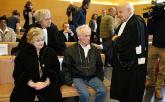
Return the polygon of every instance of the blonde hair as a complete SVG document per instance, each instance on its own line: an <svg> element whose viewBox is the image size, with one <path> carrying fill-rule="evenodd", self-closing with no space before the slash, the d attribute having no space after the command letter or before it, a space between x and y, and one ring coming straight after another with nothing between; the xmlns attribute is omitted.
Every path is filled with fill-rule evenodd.
<svg viewBox="0 0 165 102"><path fill-rule="evenodd" d="M84 25L80 25L82 26L77 27L76 32L77 32L77 36L79 36L83 34L85 30L91 32L91 30L89 26L85 24Z"/></svg>
<svg viewBox="0 0 165 102"><path fill-rule="evenodd" d="M34 14L34 17L37 23L38 22L39 22L46 18L50 18L51 16L50 10L46 9L39 9L41 10L37 10Z"/></svg>
<svg viewBox="0 0 165 102"><path fill-rule="evenodd" d="M32 28L28 31L27 36L26 35L27 41L28 43L32 43L34 38L38 36L44 37L44 33L42 29L37 27L34 27Z"/></svg>

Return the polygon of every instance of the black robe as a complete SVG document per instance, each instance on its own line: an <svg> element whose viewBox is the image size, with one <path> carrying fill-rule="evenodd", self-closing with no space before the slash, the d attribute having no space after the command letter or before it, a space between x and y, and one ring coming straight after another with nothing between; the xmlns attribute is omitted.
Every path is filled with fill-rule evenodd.
<svg viewBox="0 0 165 102"><path fill-rule="evenodd" d="M144 20L140 17L136 15L133 15L128 21L123 31L122 35L115 40L114 45L112 43L112 40L111 40L107 43L103 44L104 49L105 48L108 46L113 46L113 54L111 62L113 69L112 74L111 85L110 94L110 98L118 100L121 102L142 102L143 95L145 86L146 70L147 70L146 65L146 63L141 65L138 64L138 58L147 56L146 51L147 46L146 43L146 26ZM142 47L142 53L139 55L136 54L136 50L134 49L139 45L143 46Z"/></svg>

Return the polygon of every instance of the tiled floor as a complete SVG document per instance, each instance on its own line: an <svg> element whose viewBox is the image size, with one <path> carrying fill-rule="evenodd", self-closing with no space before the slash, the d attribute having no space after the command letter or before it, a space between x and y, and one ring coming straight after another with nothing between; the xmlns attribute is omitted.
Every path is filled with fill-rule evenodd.
<svg viewBox="0 0 165 102"><path fill-rule="evenodd" d="M159 100L155 98L155 93L154 95L155 89L154 87L147 87L144 94L144 98L143 102L165 102L165 87L162 89L164 96L163 100Z"/></svg>
<svg viewBox="0 0 165 102"><path fill-rule="evenodd" d="M149 87L145 89L144 98L143 102L165 102L165 86L162 91L163 91L164 96L163 100L159 100L155 98L155 93L154 95L155 88L153 87ZM106 67L105 70L105 75L110 81L111 78L112 68L110 68Z"/></svg>

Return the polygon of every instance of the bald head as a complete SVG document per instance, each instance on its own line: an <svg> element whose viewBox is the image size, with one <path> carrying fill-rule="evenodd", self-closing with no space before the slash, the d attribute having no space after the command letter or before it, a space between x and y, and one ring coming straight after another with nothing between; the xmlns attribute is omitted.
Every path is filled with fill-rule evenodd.
<svg viewBox="0 0 165 102"><path fill-rule="evenodd" d="M102 11L102 15L105 16L107 12L106 11L104 8Z"/></svg>
<svg viewBox="0 0 165 102"><path fill-rule="evenodd" d="M128 2L122 2L121 4L120 2L117 8L118 17L120 18L122 22L126 21L129 17L134 11L134 8L132 4Z"/></svg>
<svg viewBox="0 0 165 102"><path fill-rule="evenodd" d="M114 17L115 15L116 17L116 8L114 7L110 7L112 8L108 9L110 15Z"/></svg>

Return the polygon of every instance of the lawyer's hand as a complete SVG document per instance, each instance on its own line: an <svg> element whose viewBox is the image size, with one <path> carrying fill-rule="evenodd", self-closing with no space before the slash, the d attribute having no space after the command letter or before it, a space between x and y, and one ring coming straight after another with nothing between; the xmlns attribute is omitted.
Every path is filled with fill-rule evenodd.
<svg viewBox="0 0 165 102"><path fill-rule="evenodd" d="M119 36L115 35L112 37L112 41L115 41L118 37Z"/></svg>

